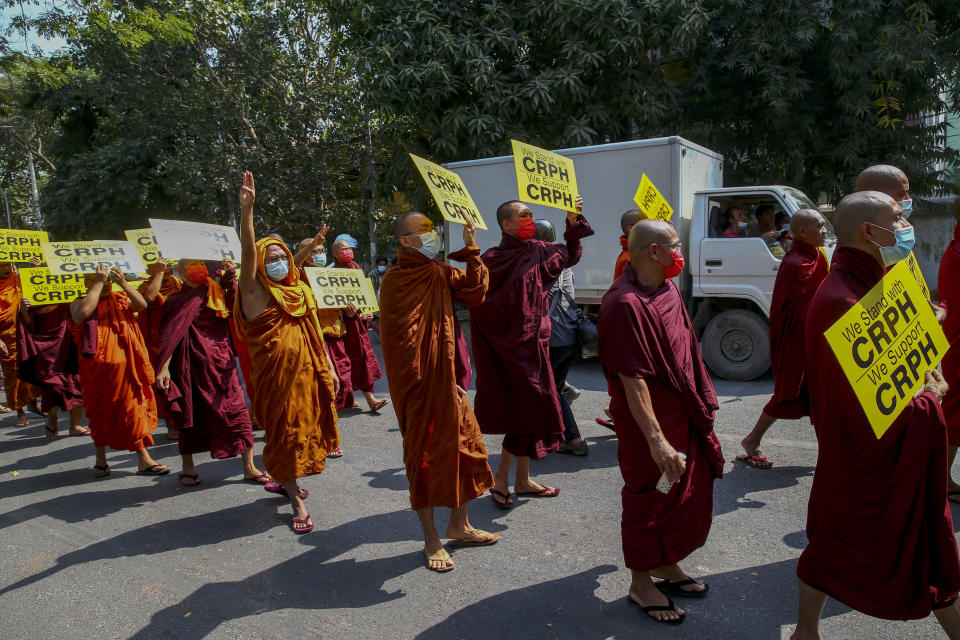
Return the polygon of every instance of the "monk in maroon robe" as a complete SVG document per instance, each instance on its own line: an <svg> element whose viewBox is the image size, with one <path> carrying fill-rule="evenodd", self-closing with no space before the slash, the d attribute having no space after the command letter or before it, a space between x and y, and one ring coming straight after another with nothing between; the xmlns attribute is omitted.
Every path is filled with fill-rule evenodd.
<svg viewBox="0 0 960 640"><path fill-rule="evenodd" d="M348 304L343 313L345 333L341 339L343 348L349 358L350 372L349 381L353 390L360 390L366 399L370 411L375 413L389 403L388 398L378 399L374 396L376 380L382 379L382 373L369 337L368 328L373 316L358 309L353 304ZM339 237L333 244L334 268L348 268L360 270L363 278L362 269L354 260L354 253L349 241ZM341 347L334 342L331 346L331 357ZM358 406L354 401L348 408Z"/></svg>
<svg viewBox="0 0 960 640"><path fill-rule="evenodd" d="M790 250L781 262L773 292L770 316L770 351L775 381L774 393L762 412L753 430L741 441L744 451L737 459L757 468L768 469L774 465L763 455L760 445L764 434L777 419L797 419L809 415L804 334L806 316L810 302L829 270L826 257L820 249L823 245L827 232L825 219L818 211L811 209L800 209L791 217L791 232L794 239Z"/></svg>
<svg viewBox="0 0 960 640"><path fill-rule="evenodd" d="M684 266L679 239L671 223L644 219L635 224L629 236L630 261L603 299L599 315L599 354L612 396L611 407L618 438L618 459L624 483L621 531L625 563L633 575L628 600L658 622L680 624L686 615L668 596L704 597L708 585L687 576L677 563L705 543L711 525L714 479L722 476L723 456L712 427L718 399L705 367L691 321L673 279ZM662 475L668 484L666 494L657 486Z"/></svg>
<svg viewBox="0 0 960 640"><path fill-rule="evenodd" d="M819 620L828 595L865 614L891 620L920 619L934 612L950 638L960 637L960 610L955 606L960 582L960 560L947 501L947 431L939 401L946 388L939 374L927 371L923 392L913 398L879 440L823 333L884 277L885 268L906 257L910 243L897 237L897 230L910 228L895 200L883 193L869 191L850 194L838 204L833 220L840 244L832 260L831 270L810 304L806 326L807 370L817 373L809 378L810 415L817 434L819 453L808 506L807 535L810 542L799 558L799 620L793 640L819 639Z"/></svg>
<svg viewBox="0 0 960 640"><path fill-rule="evenodd" d="M487 250L481 258L489 270L490 282L484 304L470 308L472 346L477 374L476 416L484 434L506 434L491 496L500 508L511 508L509 473L513 459L517 457L517 471L514 488L518 494L554 498L560 490L533 482L529 474L530 457L538 459L558 450L562 437L562 418L549 357L550 322L547 294L563 270L578 263L582 252L580 240L595 233L580 212L583 200L577 196L576 211L568 212L565 245L534 241L535 223L529 207L518 201L508 201L498 208L497 217L503 236L500 244Z"/></svg>
<svg viewBox="0 0 960 640"><path fill-rule="evenodd" d="M960 197L954 200L953 212L956 223L953 239L949 244L941 260L938 279L938 298L949 311L943 323L943 328L951 346L941 363L943 375L950 388L943 400L942 407L947 427L949 450L947 467L949 483L948 497L951 501L960 502L960 487L949 474L960 443Z"/></svg>
<svg viewBox="0 0 960 640"><path fill-rule="evenodd" d="M161 367L155 379L159 395L179 433L178 444L183 464L179 477L182 484L193 487L200 483L192 455L208 451L215 460L241 455L245 480L261 484L270 482L269 476L255 468L252 427L239 379L228 319L235 300L237 283L234 263L228 260L223 262L223 275L216 279L212 278L205 261L184 259L178 263L178 272L184 287L166 299L159 333L157 359Z"/></svg>

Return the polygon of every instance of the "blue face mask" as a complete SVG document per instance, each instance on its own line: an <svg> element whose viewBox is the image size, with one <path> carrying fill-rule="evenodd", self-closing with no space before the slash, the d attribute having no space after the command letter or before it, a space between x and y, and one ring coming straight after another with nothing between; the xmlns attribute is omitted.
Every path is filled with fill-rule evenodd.
<svg viewBox="0 0 960 640"><path fill-rule="evenodd" d="M385 273L387 269L387 265L378 265L377 267L377 271L381 274Z"/></svg>
<svg viewBox="0 0 960 640"><path fill-rule="evenodd" d="M913 226L894 230L887 229L871 223L871 225L894 233L896 241L894 245L890 246L882 246L873 241L879 247L881 258L885 267L891 266L907 258L913 249L915 244L915 235Z"/></svg>
<svg viewBox="0 0 960 640"><path fill-rule="evenodd" d="M419 235L422 243L421 247L417 249L424 256L431 260L439 253L440 247L440 240L439 235L436 230L435 230Z"/></svg>
<svg viewBox="0 0 960 640"><path fill-rule="evenodd" d="M284 279L289 272L289 264L287 259L281 260L265 264L266 275L273 281L279 281Z"/></svg>
<svg viewBox="0 0 960 640"><path fill-rule="evenodd" d="M899 201L898 204L901 207L904 217L909 218L912 212L913 203L912 199L906 199L908 200Z"/></svg>

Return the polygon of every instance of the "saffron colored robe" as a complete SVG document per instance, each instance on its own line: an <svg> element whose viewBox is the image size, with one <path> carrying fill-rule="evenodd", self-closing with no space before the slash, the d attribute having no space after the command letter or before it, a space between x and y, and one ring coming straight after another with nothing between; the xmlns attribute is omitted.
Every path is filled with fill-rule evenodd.
<svg viewBox="0 0 960 640"><path fill-rule="evenodd" d="M623 272L624 267L630 258L628 247L628 239L626 235L621 235L620 239L621 251L616 260L614 272L614 280L617 280Z"/></svg>
<svg viewBox="0 0 960 640"><path fill-rule="evenodd" d="M0 339L8 348L8 355L0 355L0 366L2 370L7 403L11 409L20 409L39 397L41 393L39 388L19 378L17 354L19 319L19 308L22 297L22 290L19 276L14 273L7 278L0 281Z"/></svg>
<svg viewBox="0 0 960 640"><path fill-rule="evenodd" d="M21 322L17 340L18 368L22 380L36 384L42 391L42 402L45 410L55 406L67 411L83 406L83 399L78 372L78 351L69 328L69 303L31 307L31 324Z"/></svg>
<svg viewBox="0 0 960 640"><path fill-rule="evenodd" d="M94 444L118 450L136 451L153 444L151 433L157 428L157 409L153 386L154 373L144 341L126 295L114 292L99 300L96 310L89 319L79 325L70 320L69 324L74 340L80 349L79 376L84 399L84 406Z"/></svg>
<svg viewBox="0 0 960 640"><path fill-rule="evenodd" d="M946 305L948 312L943 327L950 344L950 348L941 362L942 372L945 380L951 387L941 403L947 427L949 445L960 446L960 223L955 228L953 240L949 244L941 260L938 281L938 295L940 302Z"/></svg>
<svg viewBox="0 0 960 640"><path fill-rule="evenodd" d="M826 258L819 249L799 240L795 240L790 251L781 262L773 292L770 317L770 351L775 381L774 393L762 411L767 415L779 419L796 419L809 415L805 345L805 325L807 312L813 297L829 270Z"/></svg>
<svg viewBox="0 0 960 640"><path fill-rule="evenodd" d="M623 480L621 534L625 565L632 570L644 571L679 562L705 543L711 526L714 479L722 477L723 459L719 442L712 428L718 404L715 391L704 364L691 321L676 286L669 279L656 289L638 283L634 269L627 267L603 298L598 318L599 354L611 396L610 408L618 437L618 460ZM649 446L628 405L626 392L620 376L643 379L649 390L653 411L669 444L686 455L686 471L666 495L655 489L661 474L649 451Z"/></svg>
<svg viewBox="0 0 960 640"><path fill-rule="evenodd" d="M301 477L317 474L323 471L327 454L339 446L334 400L335 394L314 299L308 285L302 281L299 269L291 269L284 280L274 283L265 274L264 257L267 247L274 243L283 248L291 265L294 257L280 240L268 237L257 242L257 278L271 296L268 305L255 319L248 320L244 317L241 302L242 291L238 292L234 311L237 327L247 344L251 359L252 384L257 401L253 408L258 422L265 431L266 443L262 459L267 471L277 483L290 483Z"/></svg>
<svg viewBox="0 0 960 640"><path fill-rule="evenodd" d="M186 286L166 299L158 344L158 361L160 367L170 358L170 388L157 391L179 433L178 444L181 455L209 451L214 459L233 457L253 446L252 426L239 379L228 318L208 306L208 286L195 287ZM233 307L236 285L235 271L230 270L222 278L228 310Z"/></svg>
<svg viewBox="0 0 960 640"><path fill-rule="evenodd" d="M578 263L582 252L580 240L595 232L581 215L572 225L568 221L564 237L567 244L553 244L535 240L526 241L504 234L500 244L487 250L481 258L489 271L490 282L484 303L470 309L471 338L477 375L476 416L484 434L506 434L502 447L513 455L541 458L558 449L562 435L562 419L549 356L550 321L547 294L563 270Z"/></svg>
<svg viewBox="0 0 960 640"><path fill-rule="evenodd" d="M458 363L465 343L454 308L454 301L471 306L482 303L487 286L487 272L481 261L479 247L472 246L451 255L451 259L467 260L466 272L427 258L418 252L400 251L398 264L387 271L383 278L380 291L380 318L384 358L390 392L403 440L404 460L410 491L411 506L415 510L436 506L455 508L485 493L494 484L480 427L467 398L460 398L457 390L464 367L469 371L469 363Z"/></svg>
<svg viewBox="0 0 960 640"><path fill-rule="evenodd" d="M926 392L910 402L889 429L878 440L823 333L883 277L885 268L869 253L840 246L834 254L830 272L813 299L807 316L806 333L807 367L813 374L809 379L810 413L818 439L819 453L809 501L807 525L808 545L799 558L797 573L801 580L852 608L874 617L899 620L925 618L933 609L950 605L956 598L960 584L960 559L947 500L947 443L945 422L936 396Z"/></svg>
<svg viewBox="0 0 960 640"><path fill-rule="evenodd" d="M341 339L350 363L350 380L352 389L351 393L356 390L373 392L375 382L383 377L382 373L369 337L368 326L369 321L360 319L360 311L352 319L343 314L345 333ZM361 267L355 261L348 264L336 264L336 268L350 268L360 270L363 278Z"/></svg>

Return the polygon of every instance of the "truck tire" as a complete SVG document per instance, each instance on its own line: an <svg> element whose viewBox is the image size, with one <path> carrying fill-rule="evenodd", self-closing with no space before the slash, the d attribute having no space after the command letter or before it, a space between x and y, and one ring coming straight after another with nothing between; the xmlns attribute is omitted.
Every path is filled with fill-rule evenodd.
<svg viewBox="0 0 960 640"><path fill-rule="evenodd" d="M701 348L705 363L715 375L728 380L739 381L747 381L755 379L767 372L771 365L769 349L769 324L754 312L736 309L722 312L711 319L704 331L701 342Z"/></svg>

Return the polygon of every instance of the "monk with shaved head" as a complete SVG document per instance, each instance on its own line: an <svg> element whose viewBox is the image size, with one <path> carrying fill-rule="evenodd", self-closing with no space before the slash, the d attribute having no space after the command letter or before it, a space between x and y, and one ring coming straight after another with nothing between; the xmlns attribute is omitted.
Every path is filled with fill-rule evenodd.
<svg viewBox="0 0 960 640"><path fill-rule="evenodd" d="M763 410L753 430L741 442L745 452L736 459L758 468L770 468L773 464L765 458L760 446L763 435L777 419L797 419L809 414L807 391L807 371L805 363L805 346L803 338L807 311L813 296L826 276L829 269L825 255L821 251L827 233L826 222L820 212L812 209L801 209L794 214L790 221L793 240L791 249L781 262L773 292L770 316L770 351L775 380L774 394Z"/></svg>
<svg viewBox="0 0 960 640"><path fill-rule="evenodd" d="M622 250L616 259L614 273L614 280L620 277L625 264L629 261L628 239L631 228L641 219L646 219L645 213L637 209L632 209L622 213L620 221L622 232L620 240Z"/></svg>
<svg viewBox="0 0 960 640"><path fill-rule="evenodd" d="M855 192L872 191L884 193L892 197L901 208L904 216L908 218L912 212L912 199L909 194L910 186L908 176L900 169L891 165L880 164L871 166L865 169L858 175L855 186Z"/></svg>
<svg viewBox="0 0 960 640"><path fill-rule="evenodd" d="M661 623L680 624L686 615L669 597L704 597L708 585L687 575L677 564L705 543L711 524L714 479L722 476L723 458L713 427L717 398L703 361L689 315L672 278L678 276L685 263L675 228L665 221L641 220L634 225L629 236L630 260L623 273L604 296L599 315L599 357L606 375L618 440L618 459L623 480L621 533L625 564L633 574L627 600Z"/></svg>
<svg viewBox="0 0 960 640"><path fill-rule="evenodd" d="M869 191L850 194L838 204L833 221L840 243L833 257L831 270L812 300L806 322L807 370L817 373L809 378L810 415L817 435L819 452L808 508L807 533L809 543L799 559L799 619L793 640L819 639L819 620L828 595L861 612L880 618L900 620L925 618L932 610L950 638L960 638L960 610L955 606L960 582L960 560L947 501L947 447L946 428L939 401L947 388L937 371L927 371L923 388L878 440L824 333L883 278L885 269L906 257L912 248L912 230L895 199L881 192Z"/></svg>

